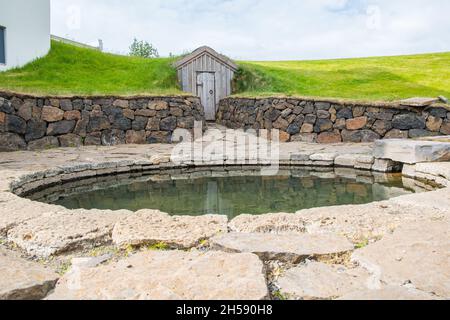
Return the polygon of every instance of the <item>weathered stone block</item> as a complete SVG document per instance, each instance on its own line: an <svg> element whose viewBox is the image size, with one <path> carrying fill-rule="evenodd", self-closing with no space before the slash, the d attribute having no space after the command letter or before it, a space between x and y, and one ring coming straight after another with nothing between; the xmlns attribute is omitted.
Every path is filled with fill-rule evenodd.
<svg viewBox="0 0 450 320"><path fill-rule="evenodd" d="M0 152L7 151L14 151L21 150L26 148L26 143L22 137L14 133L4 132L0 132Z"/></svg>
<svg viewBox="0 0 450 320"><path fill-rule="evenodd" d="M160 129L160 119L158 118L150 118L147 124L146 130L155 131L159 131Z"/></svg>
<svg viewBox="0 0 450 320"><path fill-rule="evenodd" d="M121 130L113 129L111 130L104 130L102 133L101 142L102 140L102 145L111 146L119 145L121 144L125 144L126 142L125 132Z"/></svg>
<svg viewBox="0 0 450 320"><path fill-rule="evenodd" d="M439 132L442 124L443 123L443 119L438 117L435 117L431 115L428 118L426 125L427 129L430 131L435 132Z"/></svg>
<svg viewBox="0 0 450 320"><path fill-rule="evenodd" d="M336 113L337 119L345 118L343 119L349 119L353 118L353 113L351 109L349 108L344 108L340 110Z"/></svg>
<svg viewBox="0 0 450 320"><path fill-rule="evenodd" d="M32 141L28 143L28 149L31 150L39 150L55 148L59 147L59 142L58 138L50 136L45 136L47 137L41 138L42 139Z"/></svg>
<svg viewBox="0 0 450 320"><path fill-rule="evenodd" d="M174 131L177 127L177 118L172 116L161 120L160 125L160 130L165 131L170 131L168 132Z"/></svg>
<svg viewBox="0 0 450 320"><path fill-rule="evenodd" d="M324 132L318 135L317 140L318 143L327 144L338 143L342 142L342 138L339 132L338 131L336 132Z"/></svg>
<svg viewBox="0 0 450 320"><path fill-rule="evenodd" d="M17 112L17 115L26 121L29 121L32 117L32 105L30 104L22 104L24 105L20 106Z"/></svg>
<svg viewBox="0 0 450 320"><path fill-rule="evenodd" d="M91 117L89 120L87 127L87 131L88 133L93 132L100 131L108 129L110 129L111 126L109 121L107 117L105 116L101 116L97 117Z"/></svg>
<svg viewBox="0 0 450 320"><path fill-rule="evenodd" d="M132 130L137 131L141 131L146 129L148 121L148 118L146 117L137 116L132 123Z"/></svg>
<svg viewBox="0 0 450 320"><path fill-rule="evenodd" d="M62 120L64 121L54 122L50 123L47 129L47 135L51 136L60 135L71 133L74 129L76 122L74 121Z"/></svg>
<svg viewBox="0 0 450 320"><path fill-rule="evenodd" d="M82 139L80 136L70 133L72 134L63 135L58 137L59 141L61 147L66 147L70 148L79 147L83 145L82 143Z"/></svg>
<svg viewBox="0 0 450 320"><path fill-rule="evenodd" d="M129 130L126 134L126 143L129 144L145 144L146 140L146 133L145 131L141 131Z"/></svg>
<svg viewBox="0 0 450 320"><path fill-rule="evenodd" d="M418 115L412 114L402 114L400 115L396 115L393 120L392 123L394 128L397 129L404 130L419 129L423 129L427 126L426 125L424 118Z"/></svg>
<svg viewBox="0 0 450 320"><path fill-rule="evenodd" d="M21 134L25 134L26 130L26 124L25 120L20 117L7 114L9 115L6 115L5 123L5 127L7 131L14 133Z"/></svg>
<svg viewBox="0 0 450 320"><path fill-rule="evenodd" d="M72 101L69 99L61 99L60 102L60 108L64 111L69 111L73 110Z"/></svg>
<svg viewBox="0 0 450 320"><path fill-rule="evenodd" d="M45 106L42 108L42 112L41 116L42 120L49 122L55 122L63 120L64 116L64 111L58 108L50 106Z"/></svg>
<svg viewBox="0 0 450 320"><path fill-rule="evenodd" d="M392 129L394 130L391 130L385 134L384 139L408 139L409 132L396 129Z"/></svg>
<svg viewBox="0 0 450 320"><path fill-rule="evenodd" d="M168 110L169 108L169 106L167 102L163 101L150 101L148 104L148 108L152 110L158 110L156 111L164 110Z"/></svg>
<svg viewBox="0 0 450 320"><path fill-rule="evenodd" d="M368 118L366 117L357 117L359 118L350 119L346 121L346 126L347 130L358 130L364 128L367 124Z"/></svg>
<svg viewBox="0 0 450 320"><path fill-rule="evenodd" d="M73 111L66 111L64 114L64 119L67 120L79 120L81 119L81 115L80 111L76 110L71 110Z"/></svg>
<svg viewBox="0 0 450 320"><path fill-rule="evenodd" d="M47 131L47 124L45 121L35 120L30 120L27 125L27 127L25 135L25 140L28 142L32 140L40 139L40 138L44 137Z"/></svg>
<svg viewBox="0 0 450 320"><path fill-rule="evenodd" d="M331 120L325 119L318 119L314 128L314 132L318 133L326 131L333 129L333 123Z"/></svg>

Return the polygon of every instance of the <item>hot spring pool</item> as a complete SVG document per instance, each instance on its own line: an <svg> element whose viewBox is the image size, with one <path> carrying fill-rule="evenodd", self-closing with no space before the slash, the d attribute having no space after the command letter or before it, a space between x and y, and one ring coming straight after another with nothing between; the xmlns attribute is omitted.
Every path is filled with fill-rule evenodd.
<svg viewBox="0 0 450 320"><path fill-rule="evenodd" d="M334 171L326 172L318 172L302 169L283 169L275 176L261 176L261 170L212 170L207 168L188 171L174 170L156 174L126 174L114 176L90 178L50 187L28 196L31 199L63 206L69 209L109 209L113 210L124 209L135 211L142 209L156 209L175 215L192 215L217 214L227 215L231 218L241 214L294 213L298 210L317 207L352 204L365 204L415 192L403 185L401 175L372 174L371 173L346 170L344 175Z"/></svg>

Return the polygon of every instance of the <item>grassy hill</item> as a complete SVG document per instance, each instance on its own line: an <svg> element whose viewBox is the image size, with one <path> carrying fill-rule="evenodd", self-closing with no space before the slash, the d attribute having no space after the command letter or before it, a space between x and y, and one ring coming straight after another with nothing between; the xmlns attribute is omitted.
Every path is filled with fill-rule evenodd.
<svg viewBox="0 0 450 320"><path fill-rule="evenodd" d="M344 98L364 100L392 100L417 96L435 96L442 95L450 97L450 53L405 56L312 61L252 62L239 62L241 69L236 76L235 87L237 96L267 96L272 95ZM170 94L180 94L176 77L176 72L172 66L174 59L163 58L147 59L113 55L60 43L53 41L51 52L45 57L37 60L22 68L11 70L0 74L0 89L37 94L93 94L97 95Z"/></svg>
<svg viewBox="0 0 450 320"><path fill-rule="evenodd" d="M172 67L173 59L162 58L154 59L147 59L107 54L92 50L56 42L52 42L51 52L45 57L37 60L20 69L16 69L0 74L0 88L19 92L45 94L97 94L101 95L114 94L126 95L131 94L177 94L181 93L178 88L176 71Z"/></svg>
<svg viewBox="0 0 450 320"><path fill-rule="evenodd" d="M436 54L429 54L405 56L331 60L311 61L257 62L240 62L242 69L238 75L236 83L237 91L244 96L263 96L284 94L319 97L346 98L365 100L393 100L417 96L436 97L440 95L450 97L450 53L438 53Z"/></svg>

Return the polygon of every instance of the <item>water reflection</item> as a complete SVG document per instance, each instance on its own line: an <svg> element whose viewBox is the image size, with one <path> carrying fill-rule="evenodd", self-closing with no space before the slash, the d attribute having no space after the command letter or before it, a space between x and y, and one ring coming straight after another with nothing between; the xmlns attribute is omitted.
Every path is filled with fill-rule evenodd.
<svg viewBox="0 0 450 320"><path fill-rule="evenodd" d="M158 209L171 214L184 215L225 214L232 218L242 213L253 214L263 214L273 212L282 212L293 213L301 209L336 205L359 204L388 199L397 196L415 192L403 186L401 177L397 175L370 175L366 172L347 171L341 175L337 171L319 172L298 170L282 170L278 176L259 176L260 170L247 170L215 171L207 170L188 172L175 170L156 175L123 175L111 177L99 177L48 188L32 195L32 199L61 205L71 209L81 208L90 209L126 209L134 211L142 209Z"/></svg>

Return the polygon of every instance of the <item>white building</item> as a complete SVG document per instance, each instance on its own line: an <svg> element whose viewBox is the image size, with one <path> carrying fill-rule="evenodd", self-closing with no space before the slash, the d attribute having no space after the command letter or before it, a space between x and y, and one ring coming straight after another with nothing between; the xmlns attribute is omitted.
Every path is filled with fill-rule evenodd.
<svg viewBox="0 0 450 320"><path fill-rule="evenodd" d="M47 54L50 49L50 0L0 0L0 71L22 66L34 60Z"/></svg>

